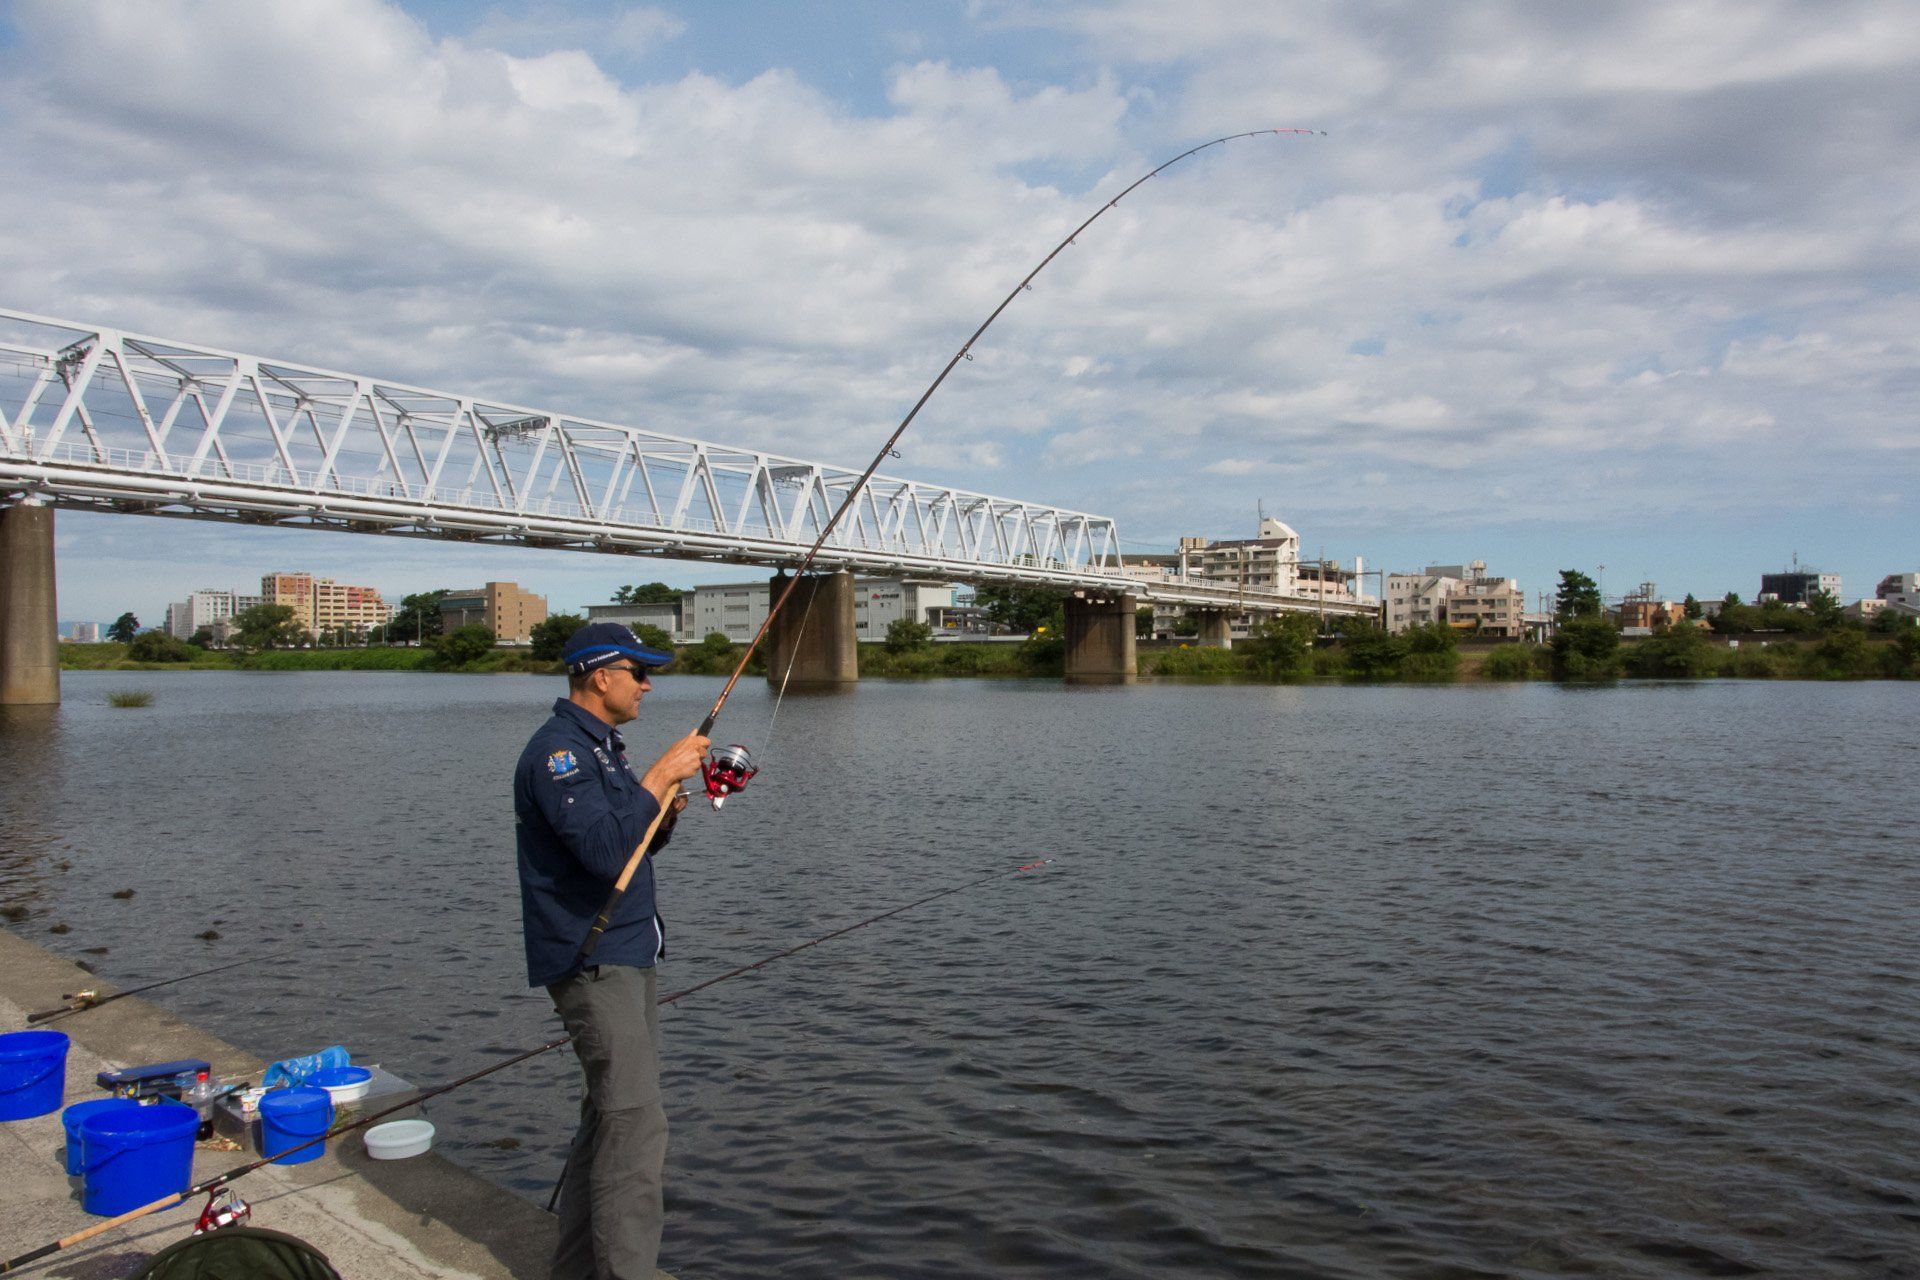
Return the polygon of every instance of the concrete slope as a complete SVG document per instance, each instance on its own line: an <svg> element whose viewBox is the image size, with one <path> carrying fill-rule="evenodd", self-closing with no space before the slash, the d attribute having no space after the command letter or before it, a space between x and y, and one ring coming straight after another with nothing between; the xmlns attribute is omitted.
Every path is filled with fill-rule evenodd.
<svg viewBox="0 0 1920 1280"><path fill-rule="evenodd" d="M370 1161L357 1134L330 1142L321 1159L290 1167L268 1166L239 1180L234 1187L253 1207L252 1224L291 1233L325 1253L346 1280L530 1280L547 1275L556 1222L538 1206L458 1168L435 1154L394 1162ZM205 1058L218 1074L259 1075L265 1064L136 996L51 1023L74 1040L67 1064L67 1103L103 1097L93 1080L99 1070L183 1058ZM0 1124L0 1261L102 1221L81 1210L77 1181L63 1173L64 1132L58 1114ZM85 1280L109 1280L131 1274L151 1254L190 1233L199 1203L155 1214L55 1255L19 1274ZM0 931L0 1031L23 1030L27 1011L59 1006L62 993L88 988L110 993L114 987L9 932ZM252 1153L219 1152L202 1146L195 1151L194 1178L197 1182L256 1158Z"/></svg>

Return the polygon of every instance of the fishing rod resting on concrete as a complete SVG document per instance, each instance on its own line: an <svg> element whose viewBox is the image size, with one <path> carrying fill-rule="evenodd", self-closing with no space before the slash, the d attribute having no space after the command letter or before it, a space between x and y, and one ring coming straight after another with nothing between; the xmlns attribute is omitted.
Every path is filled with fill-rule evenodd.
<svg viewBox="0 0 1920 1280"><path fill-rule="evenodd" d="M282 952L267 956L237 961L210 969L166 979L102 996L90 989L62 996L68 1003L58 1008L27 1014L26 1021L29 1025L103 1006L117 1000L177 983L222 972L245 965L281 958L292 953Z"/></svg>
<svg viewBox="0 0 1920 1280"><path fill-rule="evenodd" d="M446 1083L426 1090L397 1103L284 1150L275 1155L250 1162L1 1263L0 1274L10 1272L150 1214L164 1210L203 1194L210 1196L248 1174L335 1137L349 1133L512 1066L568 1044L570 1035L554 1039ZM714 977L660 999L657 1005L664 1006L818 945L947 896L991 881L1046 867L1054 860L1043 859L983 875L884 911Z"/></svg>
<svg viewBox="0 0 1920 1280"><path fill-rule="evenodd" d="M834 511L771 607L698 730L698 736L708 737L737 683L780 612L842 518L886 458L895 455L895 447L917 415L962 359L972 360L971 348L1002 313L1063 250L1076 242L1077 236L1148 180L1194 154L1231 141L1267 135L1324 136L1324 131L1300 128L1270 128L1224 136L1190 148L1143 175L1085 219L1028 272L953 355L897 425ZM629 859L581 947L581 962L590 960L670 807L663 804ZM731 746L718 750L703 768L708 791L717 806L729 795L741 789L756 773L743 747Z"/></svg>

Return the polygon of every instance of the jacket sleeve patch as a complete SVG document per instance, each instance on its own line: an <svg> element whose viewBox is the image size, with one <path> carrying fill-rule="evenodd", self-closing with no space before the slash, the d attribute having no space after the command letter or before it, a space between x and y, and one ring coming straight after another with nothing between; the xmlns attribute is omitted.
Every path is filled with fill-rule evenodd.
<svg viewBox="0 0 1920 1280"><path fill-rule="evenodd" d="M558 780L571 780L581 772L577 758L571 750L561 749L553 752L546 758L546 766L551 776Z"/></svg>

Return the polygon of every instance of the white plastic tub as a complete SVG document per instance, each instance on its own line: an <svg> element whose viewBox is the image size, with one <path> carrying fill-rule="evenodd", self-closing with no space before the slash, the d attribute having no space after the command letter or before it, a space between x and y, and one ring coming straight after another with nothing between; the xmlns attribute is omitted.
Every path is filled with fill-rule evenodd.
<svg viewBox="0 0 1920 1280"><path fill-rule="evenodd" d="M369 1069L350 1066L314 1072L307 1083L325 1090L336 1108L346 1104L358 1101L367 1095L371 1087L372 1073Z"/></svg>
<svg viewBox="0 0 1920 1280"><path fill-rule="evenodd" d="M425 1153L431 1148L435 1132L433 1124L425 1119L405 1119L374 1126L365 1132L365 1145L370 1158L385 1160L403 1159Z"/></svg>

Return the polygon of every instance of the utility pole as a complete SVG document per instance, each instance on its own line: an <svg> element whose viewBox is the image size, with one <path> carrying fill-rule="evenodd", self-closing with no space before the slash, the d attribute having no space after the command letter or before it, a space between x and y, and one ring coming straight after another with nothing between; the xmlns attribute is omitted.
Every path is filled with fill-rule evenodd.
<svg viewBox="0 0 1920 1280"><path fill-rule="evenodd" d="M1325 634L1325 612L1327 564L1324 552L1324 544L1319 549L1318 577L1319 581L1319 615L1318 630L1320 634Z"/></svg>

